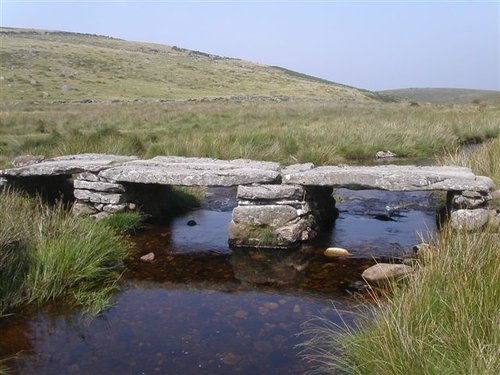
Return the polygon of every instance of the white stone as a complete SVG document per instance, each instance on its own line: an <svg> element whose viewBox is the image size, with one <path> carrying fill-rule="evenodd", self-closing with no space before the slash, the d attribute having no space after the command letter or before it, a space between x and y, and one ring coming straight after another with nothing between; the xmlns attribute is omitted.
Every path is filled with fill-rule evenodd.
<svg viewBox="0 0 500 375"><path fill-rule="evenodd" d="M351 253L347 250L343 248L337 247L331 247L329 248L328 248L324 251L324 255L328 257L343 257L351 255Z"/></svg>

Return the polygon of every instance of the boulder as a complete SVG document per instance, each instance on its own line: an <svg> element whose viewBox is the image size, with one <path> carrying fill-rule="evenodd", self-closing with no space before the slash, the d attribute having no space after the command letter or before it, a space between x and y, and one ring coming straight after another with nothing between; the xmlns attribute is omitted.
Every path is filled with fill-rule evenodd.
<svg viewBox="0 0 500 375"><path fill-rule="evenodd" d="M450 219L450 223L452 228L456 229L472 231L479 230L488 222L489 214L488 210L482 208L480 209L475 209L471 210L467 209L461 209L451 212Z"/></svg>
<svg viewBox="0 0 500 375"><path fill-rule="evenodd" d="M407 265L399 264L379 263L372 266L365 270L362 274L362 278L366 281L370 283L379 283L394 279L401 278L408 275L413 272L413 268Z"/></svg>

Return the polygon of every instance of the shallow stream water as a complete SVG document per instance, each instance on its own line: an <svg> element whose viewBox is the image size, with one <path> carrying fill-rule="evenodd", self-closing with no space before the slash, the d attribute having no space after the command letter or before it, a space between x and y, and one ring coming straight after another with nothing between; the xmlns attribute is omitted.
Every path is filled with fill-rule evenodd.
<svg viewBox="0 0 500 375"><path fill-rule="evenodd" d="M90 322L77 310L55 305L34 312L27 311L0 322L0 358L18 353L17 359L10 362L18 374L187 374L302 374L311 366L298 356L296 345L302 343L303 323L322 316L340 324L352 324L360 307L360 298L351 295L352 286L360 284L362 271L377 260L398 259L411 253L412 246L420 241L420 235L436 232L436 213L439 197L421 192L401 193L373 191L353 191L340 189L335 192L340 213L333 228L313 243L292 251L230 250L227 244L227 229L235 202L233 189L210 189L202 208L164 223L147 226L134 238L135 246L133 259L129 262L121 290L115 297L113 306ZM353 255L347 258L327 258L322 253L327 246L340 246L348 249ZM157 259L151 263L139 262L139 257L153 251ZM187 226L189 220L196 220L197 226Z"/></svg>

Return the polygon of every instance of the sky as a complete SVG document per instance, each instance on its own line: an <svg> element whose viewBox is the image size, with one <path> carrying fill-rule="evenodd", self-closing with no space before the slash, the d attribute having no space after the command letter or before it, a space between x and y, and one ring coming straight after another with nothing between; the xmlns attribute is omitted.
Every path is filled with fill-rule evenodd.
<svg viewBox="0 0 500 375"><path fill-rule="evenodd" d="M500 0L466 2L460 1L228 1L42 1L0 0L1 26L70 31L104 35L130 40L160 43L271 65L276 65L352 86L373 90L414 87L445 87L500 90Z"/></svg>

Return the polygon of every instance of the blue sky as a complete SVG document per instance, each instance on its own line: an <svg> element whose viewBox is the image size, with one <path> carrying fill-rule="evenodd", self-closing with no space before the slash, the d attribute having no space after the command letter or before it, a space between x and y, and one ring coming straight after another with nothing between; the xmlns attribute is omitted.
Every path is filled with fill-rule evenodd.
<svg viewBox="0 0 500 375"><path fill-rule="evenodd" d="M500 2L412 1L375 2L319 1L315 2L283 1L142 1L23 1L1 0L1 26L36 28L101 34L130 40L154 42L203 51L271 65L277 65L352 86L374 90L408 87L453 87L500 90Z"/></svg>

